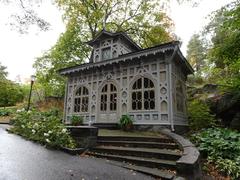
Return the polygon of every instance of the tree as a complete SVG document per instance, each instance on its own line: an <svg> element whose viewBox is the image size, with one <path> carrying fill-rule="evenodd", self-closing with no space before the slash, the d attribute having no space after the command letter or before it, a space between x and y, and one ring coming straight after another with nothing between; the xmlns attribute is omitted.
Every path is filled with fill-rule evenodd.
<svg viewBox="0 0 240 180"><path fill-rule="evenodd" d="M240 33L239 29L240 25L240 1L236 0L217 11L213 14L212 19L208 26L206 28L206 32L212 35L211 42L208 53L209 62L213 64L212 73L212 77L216 82L216 80L220 83L228 86L238 91L239 91L240 87Z"/></svg>
<svg viewBox="0 0 240 180"><path fill-rule="evenodd" d="M90 49L85 43L97 35L98 32L104 28L110 31L126 31L137 43L143 47L149 47L160 43L169 41L173 39L172 31L171 29L173 25L171 19L162 11L160 4L157 0L150 1L146 0L97 0L74 0L70 1L64 0L56 0L58 7L64 11L64 19L66 23L66 32L62 34L55 45L41 57L37 58L34 65L37 71L38 81L43 84L47 95L62 95L64 91L64 78L58 75L57 70L61 68L80 64L85 61L90 57Z"/></svg>
<svg viewBox="0 0 240 180"><path fill-rule="evenodd" d="M6 79L6 77L8 73L6 70L6 67L1 65L1 61L0 64L0 79L3 80L1 79Z"/></svg>
<svg viewBox="0 0 240 180"><path fill-rule="evenodd" d="M4 106L2 107L13 105L17 102L18 102L22 101L24 97L24 93L20 85L14 83L6 78L7 74L6 67L0 64L0 100L0 107Z"/></svg>
<svg viewBox="0 0 240 180"><path fill-rule="evenodd" d="M21 102L23 100L24 96L24 94L20 86L21 85L16 84L9 80L5 80L0 80L0 87L1 85L0 92L0 107L3 107L15 105L17 102Z"/></svg>
<svg viewBox="0 0 240 180"><path fill-rule="evenodd" d="M14 8L18 7L17 13L11 14L9 24L16 30L21 33L27 33L29 29L32 25L36 25L41 31L46 31L49 29L50 25L45 19L41 18L37 12L34 9L41 5L42 2L40 1L24 0L1 0L0 3L5 4L3 5L9 6L13 5Z"/></svg>
<svg viewBox="0 0 240 180"><path fill-rule="evenodd" d="M206 47L205 49L203 41L198 34L194 34L191 38L189 42L188 41L187 50L187 59L194 69L196 71L197 75L200 75L201 77L203 70L204 65L205 67L206 53Z"/></svg>

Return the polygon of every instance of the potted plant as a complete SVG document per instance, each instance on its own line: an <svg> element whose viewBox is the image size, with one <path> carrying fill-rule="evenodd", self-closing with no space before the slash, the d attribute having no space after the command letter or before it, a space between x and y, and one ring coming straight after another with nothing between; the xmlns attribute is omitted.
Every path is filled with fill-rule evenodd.
<svg viewBox="0 0 240 180"><path fill-rule="evenodd" d="M74 115L71 117L71 124L74 126L78 126L83 124L83 117Z"/></svg>
<svg viewBox="0 0 240 180"><path fill-rule="evenodd" d="M122 115L122 117L120 119L119 125L121 129L125 131L129 131L133 129L133 122L132 118L128 115Z"/></svg>

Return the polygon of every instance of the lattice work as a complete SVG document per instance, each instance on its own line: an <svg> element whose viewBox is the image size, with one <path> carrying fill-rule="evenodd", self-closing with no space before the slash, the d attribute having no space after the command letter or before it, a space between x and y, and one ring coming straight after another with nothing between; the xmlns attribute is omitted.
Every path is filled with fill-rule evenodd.
<svg viewBox="0 0 240 180"><path fill-rule="evenodd" d="M87 88L83 86L82 86L78 88L75 94L74 101L74 111L75 113L84 112L88 112L89 97L89 93Z"/></svg>
<svg viewBox="0 0 240 180"><path fill-rule="evenodd" d="M151 110L155 109L155 93L154 84L150 79L142 77L135 81L132 88L132 110Z"/></svg>
<svg viewBox="0 0 240 180"><path fill-rule="evenodd" d="M118 48L117 44L116 44L112 46L112 58L116 58L118 55L117 51L118 53Z"/></svg>

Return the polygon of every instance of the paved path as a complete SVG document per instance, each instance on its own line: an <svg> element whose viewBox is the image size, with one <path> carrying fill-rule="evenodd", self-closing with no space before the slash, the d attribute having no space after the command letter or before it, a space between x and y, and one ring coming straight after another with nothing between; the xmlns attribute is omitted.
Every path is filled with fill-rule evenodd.
<svg viewBox="0 0 240 180"><path fill-rule="evenodd" d="M7 133L5 129L8 125L0 125L0 180L93 180L97 179L104 180L150 180L151 178L142 174L131 171L120 167L114 166L106 162L105 160L69 155L60 151L51 150L47 149L40 145L26 140L16 135Z"/></svg>

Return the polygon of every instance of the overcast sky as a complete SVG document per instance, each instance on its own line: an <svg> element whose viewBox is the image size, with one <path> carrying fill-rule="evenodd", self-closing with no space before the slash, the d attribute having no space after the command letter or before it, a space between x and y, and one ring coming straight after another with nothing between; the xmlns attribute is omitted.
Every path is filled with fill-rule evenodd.
<svg viewBox="0 0 240 180"><path fill-rule="evenodd" d="M65 27L62 21L61 12L48 0L43 0L41 6L37 7L37 11L40 15L43 18L50 22L51 26L50 30L45 32L39 32L35 26L31 28L28 34L20 34L14 30L8 25L11 20L10 16L20 10L18 5L12 4L4 4L0 2L0 61L2 65L7 66L7 70L9 73L8 78L14 81L19 74L22 80L29 77L34 73L34 68L33 70L32 65L35 60L35 58L41 56L42 53L52 47L56 42L61 32L64 32ZM218 9L232 0L202 0L198 7L192 7L190 3L186 3L179 5L175 0L171 5L171 9L170 16L173 20L175 24L175 32L181 39L183 43L182 48L183 53L186 55L186 47L188 42L190 38L194 33L198 33L202 28L208 22L206 18L209 13Z"/></svg>

